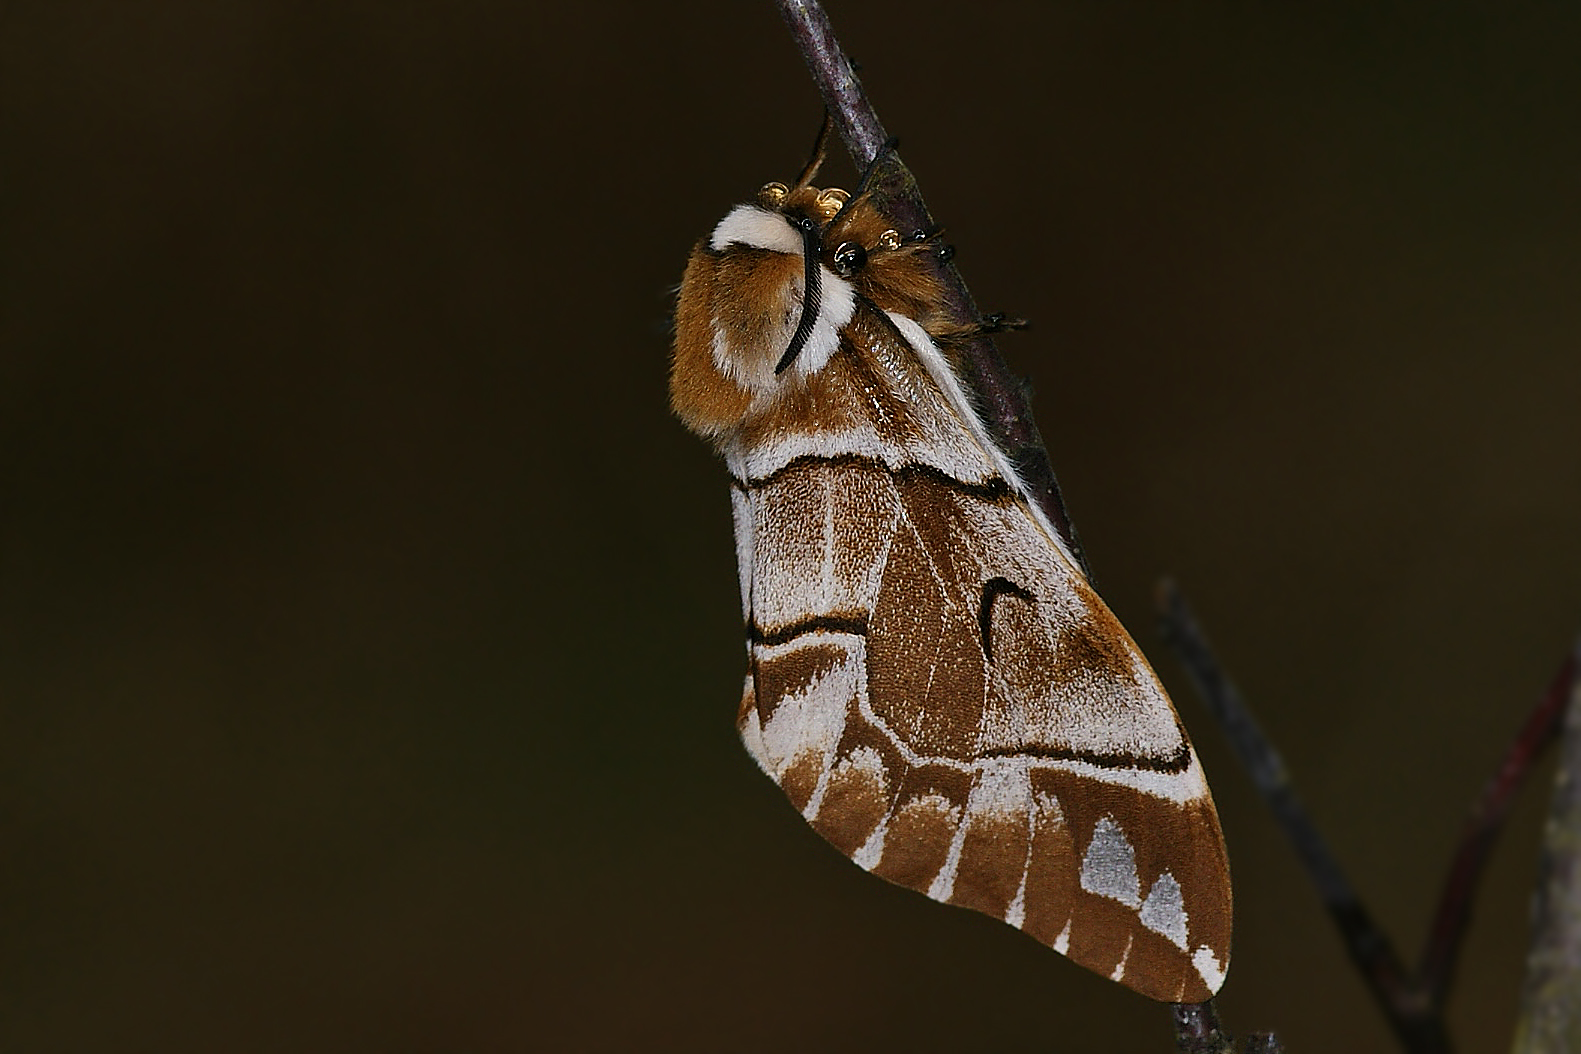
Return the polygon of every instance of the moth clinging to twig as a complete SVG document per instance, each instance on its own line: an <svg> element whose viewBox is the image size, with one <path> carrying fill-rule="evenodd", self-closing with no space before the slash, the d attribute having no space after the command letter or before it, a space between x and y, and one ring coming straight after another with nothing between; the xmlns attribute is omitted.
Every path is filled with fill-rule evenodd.
<svg viewBox="0 0 1581 1054"><path fill-rule="evenodd" d="M1218 990L1229 962L1231 917L1229 870L1217 815L1195 752L1154 673L994 443L958 377L949 348L965 331L947 316L933 258L941 249L933 231L897 231L865 178L854 195L812 185L822 150L794 185L768 184L753 203L733 208L691 255L678 298L671 394L677 416L720 451L729 468L749 666L737 724L748 750L818 833L862 867L890 881L1000 918L1083 965L1158 1000L1201 1003Z"/></svg>

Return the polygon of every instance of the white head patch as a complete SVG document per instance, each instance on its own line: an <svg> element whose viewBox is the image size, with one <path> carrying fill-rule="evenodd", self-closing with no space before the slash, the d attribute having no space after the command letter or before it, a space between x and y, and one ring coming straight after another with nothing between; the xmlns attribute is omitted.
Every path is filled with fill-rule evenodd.
<svg viewBox="0 0 1581 1054"><path fill-rule="evenodd" d="M810 333L787 373L803 378L822 369L839 346L839 332L850 320L855 310L855 288L820 262L819 267L819 307ZM719 222L709 240L710 249L719 252L736 245L779 252L802 258L806 249L803 236L781 214L752 205L739 205ZM783 331L772 335L777 345L767 357L760 353L763 349L733 349L724 329L715 319L713 358L720 370L747 389L765 394L776 390L784 378L773 373L773 367L795 333L797 310L787 314ZM798 277L793 295L799 308L804 278Z"/></svg>
<svg viewBox="0 0 1581 1054"><path fill-rule="evenodd" d="M733 209L719 222L710 238L709 245L712 250L719 251L732 244L738 244L796 255L800 255L803 247L802 237L780 214L751 205L740 205Z"/></svg>

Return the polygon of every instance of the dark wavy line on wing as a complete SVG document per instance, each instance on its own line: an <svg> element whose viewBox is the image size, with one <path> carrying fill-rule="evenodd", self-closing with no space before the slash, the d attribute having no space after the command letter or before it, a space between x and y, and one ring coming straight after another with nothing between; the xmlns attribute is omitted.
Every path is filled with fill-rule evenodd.
<svg viewBox="0 0 1581 1054"><path fill-rule="evenodd" d="M989 503L998 504L1014 501L1018 494L1003 477L995 476L985 482L973 483L960 480L934 466L918 462L909 462L896 468L890 466L883 459L862 454L843 453L834 455L807 454L795 458L768 475L744 480L731 475L732 486L746 494L773 485L789 474L815 465L875 469L888 473L901 483L916 479L926 479L954 491Z"/></svg>
<svg viewBox="0 0 1581 1054"><path fill-rule="evenodd" d="M1163 758L1146 757L1128 753L1096 753L1063 748L1036 747L1028 746L984 751L978 756L1000 758L1022 757L1040 760L1085 762L1102 768L1115 769L1132 768L1174 774L1185 771L1191 764L1192 752L1189 742L1183 741L1179 749L1170 756Z"/></svg>
<svg viewBox="0 0 1581 1054"><path fill-rule="evenodd" d="M846 616L825 615L811 617L765 632L752 619L747 622L747 639L750 644L769 646L781 645L813 632L825 632L867 636L869 628L867 615Z"/></svg>

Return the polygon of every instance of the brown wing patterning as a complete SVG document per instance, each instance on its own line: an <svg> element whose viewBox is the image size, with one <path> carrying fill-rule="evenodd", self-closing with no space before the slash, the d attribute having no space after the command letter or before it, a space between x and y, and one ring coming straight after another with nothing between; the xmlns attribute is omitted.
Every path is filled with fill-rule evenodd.
<svg viewBox="0 0 1581 1054"><path fill-rule="evenodd" d="M1201 1002L1217 991L1229 963L1231 910L1228 864L1215 810L1197 759L1166 695L1133 642L1091 588L989 440L928 328L935 325L915 256L862 197L832 208L815 188L799 187L732 212L694 256L682 288L672 384L678 414L717 444L730 466L750 664L738 722L747 748L819 834L865 869L934 898L999 917L1087 967L1162 1001ZM866 237L866 271L773 263L771 258L834 250ZM815 317L799 317L807 281L821 280ZM755 312L729 306L743 296L761 305Z"/></svg>

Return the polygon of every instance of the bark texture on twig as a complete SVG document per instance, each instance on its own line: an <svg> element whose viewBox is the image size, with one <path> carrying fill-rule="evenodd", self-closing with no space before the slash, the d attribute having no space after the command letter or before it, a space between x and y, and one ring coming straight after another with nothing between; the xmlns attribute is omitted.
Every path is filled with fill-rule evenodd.
<svg viewBox="0 0 1581 1054"><path fill-rule="evenodd" d="M1581 640L1570 658L1572 675L1565 698L1562 745L1544 838L1533 915L1534 934L1528 961L1514 1045L1514 1054L1568 1054L1581 1051L1581 678L1574 675L1581 662Z"/></svg>
<svg viewBox="0 0 1581 1054"><path fill-rule="evenodd" d="M1177 1050L1185 1054L1236 1054L1231 1037L1223 1029L1213 1003L1202 1004L1177 1004L1172 1007Z"/></svg>
<svg viewBox="0 0 1581 1054"><path fill-rule="evenodd" d="M1283 1054L1283 1047L1271 1033L1249 1033L1240 1049L1236 1047L1233 1036L1224 1030L1213 1002L1199 1004L1175 1004L1172 1008L1177 1050L1183 1054L1238 1054Z"/></svg>

